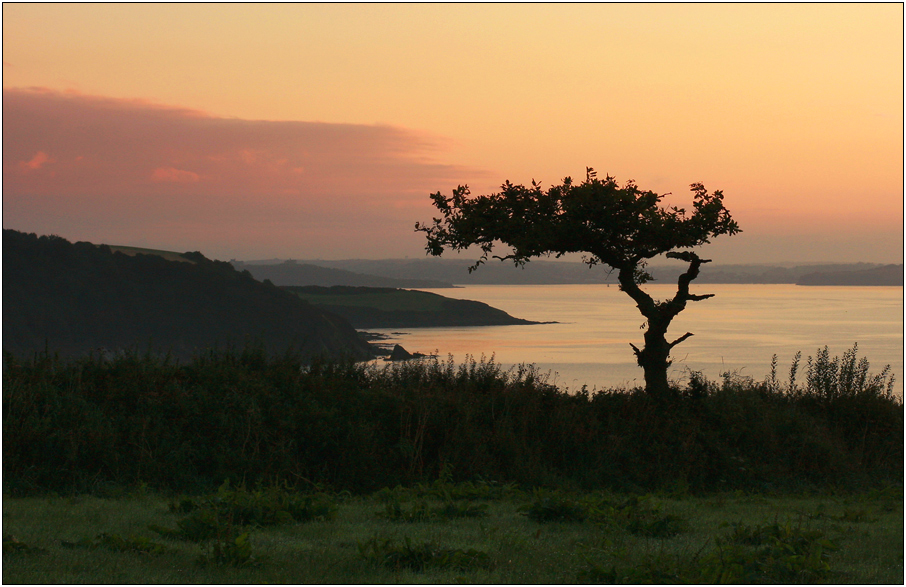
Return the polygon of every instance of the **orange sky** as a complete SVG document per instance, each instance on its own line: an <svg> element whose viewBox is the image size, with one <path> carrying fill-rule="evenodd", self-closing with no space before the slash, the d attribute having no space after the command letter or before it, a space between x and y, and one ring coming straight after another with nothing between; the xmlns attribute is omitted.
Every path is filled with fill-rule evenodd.
<svg viewBox="0 0 906 587"><path fill-rule="evenodd" d="M423 255L423 239L411 226L432 216L427 193L469 183L474 194L491 191L504 181L555 183L567 175L582 178L586 165L649 189L684 196L691 181L722 191L744 234L715 241L708 255L721 262L822 261L903 262L903 7L899 4L443 4L272 4L3 4L4 125L3 130L3 227L82 240L195 251L220 259L391 257Z"/></svg>

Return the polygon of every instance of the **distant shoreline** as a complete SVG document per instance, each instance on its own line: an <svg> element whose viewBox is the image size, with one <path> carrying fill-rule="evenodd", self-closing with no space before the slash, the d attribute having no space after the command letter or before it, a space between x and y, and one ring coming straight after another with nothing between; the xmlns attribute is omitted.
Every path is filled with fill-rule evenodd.
<svg viewBox="0 0 906 587"><path fill-rule="evenodd" d="M604 266L589 268L585 263L575 262L535 260L520 268L507 263L487 262L471 273L467 270L473 261L438 258L419 259L352 260L330 261L310 260L282 266L287 270L292 266L297 275L301 275L304 267L308 271L337 271L333 280L293 282L270 278L276 285L343 285L386 286L410 288L432 288L477 285L617 284L616 276ZM904 264L839 263L794 265L710 264L703 268L695 284L782 284L815 285L903 285ZM685 268L678 265L654 265L647 268L656 283L675 283ZM255 273L255 261L241 264ZM337 281L340 277L353 279L357 281Z"/></svg>

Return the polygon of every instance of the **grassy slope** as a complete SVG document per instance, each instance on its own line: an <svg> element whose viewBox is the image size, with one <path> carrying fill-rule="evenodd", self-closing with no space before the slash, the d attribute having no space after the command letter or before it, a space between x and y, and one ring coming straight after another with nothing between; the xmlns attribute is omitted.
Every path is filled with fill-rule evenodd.
<svg viewBox="0 0 906 587"><path fill-rule="evenodd" d="M114 252L120 252L129 256L134 256L140 254L153 255L161 257L167 260L180 262L195 263L194 261L186 258L180 253L169 251L114 245L109 245L110 250Z"/></svg>
<svg viewBox="0 0 906 587"><path fill-rule="evenodd" d="M178 517L169 512L165 498L141 493L119 499L43 497L3 499L4 541L10 536L44 553L3 547L3 583L333 583L574 583L591 565L631 573L672 572L679 568L692 569L708 554L716 551L714 538L728 535L736 521L751 526L778 523L822 533L840 548L829 556L830 575L824 580L841 583L901 583L903 579L903 492L876 492L854 496L828 495L769 497L739 493L656 499L664 512L685 519L686 530L671 538L654 538L635 535L616 524L533 522L517 510L532 497L523 492L489 503L488 517L409 523L379 518L385 507L376 497L341 498L336 519L251 529L252 552L261 563L258 567L235 568L213 564L199 565L197 560L211 545L163 539L147 528L148 523L174 527ZM387 567L363 557L358 546L376 537L414 545L430 542L448 548L480 550L488 555L488 565L464 569L436 568L421 572ZM103 533L143 537L168 546L172 551L158 555L62 547L61 541L74 542Z"/></svg>
<svg viewBox="0 0 906 587"><path fill-rule="evenodd" d="M426 292L400 289L380 288L359 288L361 293L350 294L328 293L315 293L298 288L288 288L302 299L314 304L334 306L350 306L378 308L385 311L438 312L444 310L443 301L449 299L437 294Z"/></svg>

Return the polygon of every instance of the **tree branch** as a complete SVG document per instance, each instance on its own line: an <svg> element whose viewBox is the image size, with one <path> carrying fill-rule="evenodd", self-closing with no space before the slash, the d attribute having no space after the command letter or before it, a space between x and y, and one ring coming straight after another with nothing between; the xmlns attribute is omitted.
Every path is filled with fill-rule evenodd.
<svg viewBox="0 0 906 587"><path fill-rule="evenodd" d="M629 343L637 357L639 357L641 356L641 352L633 343Z"/></svg>
<svg viewBox="0 0 906 587"><path fill-rule="evenodd" d="M687 297L688 300L693 301L699 301L713 297L717 294L709 294L697 295L689 294Z"/></svg>
<svg viewBox="0 0 906 587"><path fill-rule="evenodd" d="M699 276L701 264L711 262L711 260L699 258L694 252L685 251L683 252L673 252L665 254L669 258L676 258L690 263L688 270L679 276L677 294L673 301L684 307L686 301L700 301L714 296L714 294L696 295L689 293L690 282Z"/></svg>
<svg viewBox="0 0 906 587"><path fill-rule="evenodd" d="M501 261L514 260L518 264L525 265L525 260L520 261L520 257L515 254L508 254L510 255L503 256L493 255L492 257Z"/></svg>
<svg viewBox="0 0 906 587"><path fill-rule="evenodd" d="M636 303L641 313L647 318L651 319L656 316L657 306L652 298L645 292L641 289L635 281L635 275L636 266L619 266L618 277L621 289L631 297Z"/></svg>
<svg viewBox="0 0 906 587"><path fill-rule="evenodd" d="M668 345L671 349L693 335L693 333L688 332Z"/></svg>

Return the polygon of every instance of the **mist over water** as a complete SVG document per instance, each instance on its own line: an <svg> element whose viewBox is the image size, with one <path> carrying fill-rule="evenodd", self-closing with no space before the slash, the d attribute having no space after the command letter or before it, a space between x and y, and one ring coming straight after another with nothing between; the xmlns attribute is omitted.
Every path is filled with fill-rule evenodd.
<svg viewBox="0 0 906 587"><path fill-rule="evenodd" d="M896 378L895 392L903 394L903 289L899 287L807 287L791 285L693 284L693 294L716 293L714 298L690 304L672 323L667 338L672 341L689 331L695 335L673 348L670 378L686 382L689 370L700 371L713 381L725 372L735 372L761 381L769 374L772 355L778 355L777 379L788 381L790 364L797 350L802 352L797 382L805 382L806 358L827 344L831 357L838 356L858 342L858 356L869 359L871 374L878 374L889 363ZM466 355L491 357L506 367L521 363L533 363L543 372L550 372L550 382L569 389L643 386L643 370L636 365L630 342L642 347L644 319L631 299L615 285L502 285L468 286L461 289L427 290L449 297L482 301L522 319L559 323L519 326L401 329L375 329L411 351L451 355L460 363ZM666 300L675 294L675 284L649 284L643 287L656 299Z"/></svg>

